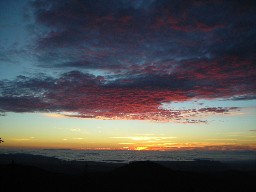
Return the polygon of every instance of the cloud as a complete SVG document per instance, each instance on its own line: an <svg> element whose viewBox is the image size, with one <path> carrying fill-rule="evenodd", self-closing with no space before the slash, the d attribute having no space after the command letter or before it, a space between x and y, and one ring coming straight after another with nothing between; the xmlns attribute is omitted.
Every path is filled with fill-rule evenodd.
<svg viewBox="0 0 256 192"><path fill-rule="evenodd" d="M79 128L71 128L70 131L77 132L81 131L80 130Z"/></svg>
<svg viewBox="0 0 256 192"><path fill-rule="evenodd" d="M243 58L255 58L253 48L256 43L254 39L255 32L253 27L255 24L255 6L248 7L246 3L241 4L224 2L205 2L191 1L186 3L178 1L148 1L148 3L142 2L139 7L134 1L59 1L53 2L48 0L44 1L39 0L34 2L34 14L36 21L36 25L45 27L48 29L40 31L39 37L36 43L37 48L36 51L41 66L48 67L99 69L107 69L116 72L125 71L135 67L140 68L142 63L145 69L150 68L152 63L161 63L167 60L172 60L175 62L184 60L201 58L216 59L213 57L222 57L238 55Z"/></svg>
<svg viewBox="0 0 256 192"><path fill-rule="evenodd" d="M65 73L58 78L50 78L45 76L30 78L22 76L13 81L5 81L2 85L2 91L0 99L0 109L4 112L49 112L50 117L52 112L60 114L56 117L72 117L85 118L108 119L148 120L163 121L171 121L189 123L204 123L207 121L196 119L204 114L224 114L240 109L235 107L202 107L198 109L178 110L170 108L166 108L162 107L162 103L170 101L188 101L195 97L208 98L216 96L216 94L212 95L208 92L200 91L205 87L201 86L198 92L190 86L185 86L183 81L175 80L168 82L167 79L148 79L136 81L129 85L121 83L118 81L107 81L100 76L94 76L76 71ZM194 96L191 95L191 91L195 92ZM222 92L219 96L226 96Z"/></svg>
<svg viewBox="0 0 256 192"><path fill-rule="evenodd" d="M248 7L246 3L242 5L235 3L228 3L224 1L213 2L191 1L186 3L178 1L153 1L137 3L123 0L125 1L112 1L107 3L103 1L63 1L59 2L45 1L34 1L36 24L44 26L48 29L36 40L36 49L39 66L59 70L86 70L86 74L94 69L94 74L103 73L106 79L114 80L105 86L114 86L139 87L162 88L174 90L180 89L190 91L189 95L207 95L213 98L218 97L230 97L234 95L250 95L254 98L256 81L255 54L252 50L256 45L254 28L255 24L255 6Z"/></svg>
<svg viewBox="0 0 256 192"><path fill-rule="evenodd" d="M127 137L112 137L110 138L119 139L126 139L136 141L159 141L172 139L176 139L178 137L170 137L154 136L131 136Z"/></svg>
<svg viewBox="0 0 256 192"><path fill-rule="evenodd" d="M0 113L0 117L3 116L7 116L3 113Z"/></svg>
<svg viewBox="0 0 256 192"><path fill-rule="evenodd" d="M233 97L229 100L239 101L240 100L256 100L256 95L240 95L238 96Z"/></svg>
<svg viewBox="0 0 256 192"><path fill-rule="evenodd" d="M83 140L85 138L71 138L74 140Z"/></svg>
<svg viewBox="0 0 256 192"><path fill-rule="evenodd" d="M21 142L26 141L30 141L36 138L34 137L31 137L27 138L12 138L10 139L16 141Z"/></svg>
<svg viewBox="0 0 256 192"><path fill-rule="evenodd" d="M83 1L77 0L65 1L35 0L32 4L36 30L34 32L30 51L36 66L45 72L35 76L29 75L20 75L14 80L0 80L0 112L35 112L56 113L66 117L105 119L116 119L170 121L186 123L207 123L200 117L216 114L226 114L240 109L233 107L204 107L186 110L162 109L162 104L166 102L179 102L197 99L251 100L256 98L256 72L254 47L256 47L255 33L255 3L242 3L222 1L211 2L207 1L193 1L183 2L179 1L151 0L130 1L126 0L114 1Z"/></svg>

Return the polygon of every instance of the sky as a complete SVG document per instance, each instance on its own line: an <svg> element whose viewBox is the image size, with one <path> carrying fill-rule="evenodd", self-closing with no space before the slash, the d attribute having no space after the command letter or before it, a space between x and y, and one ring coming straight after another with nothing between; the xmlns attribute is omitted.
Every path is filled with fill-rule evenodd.
<svg viewBox="0 0 256 192"><path fill-rule="evenodd" d="M226 1L222 0L210 1L193 0L189 1L166 0L15 0L0 0L0 137L5 141L0 144L0 148L53 148L133 150L171 150L190 149L223 150L256 150L256 5L255 1Z"/></svg>

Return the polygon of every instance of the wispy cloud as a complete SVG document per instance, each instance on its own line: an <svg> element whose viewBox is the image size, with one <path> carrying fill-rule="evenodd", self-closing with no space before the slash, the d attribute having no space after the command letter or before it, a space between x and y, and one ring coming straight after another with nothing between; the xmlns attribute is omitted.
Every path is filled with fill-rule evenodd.
<svg viewBox="0 0 256 192"><path fill-rule="evenodd" d="M178 137L165 137L149 136L131 136L127 137L112 137L110 138L117 139L126 139L136 141L159 141L172 139L176 139Z"/></svg>
<svg viewBox="0 0 256 192"><path fill-rule="evenodd" d="M18 141L22 141L20 142L25 141L30 141L35 139L35 137L30 137L26 138L11 138L11 140Z"/></svg>
<svg viewBox="0 0 256 192"><path fill-rule="evenodd" d="M70 131L74 132L78 132L82 130L78 128L71 128Z"/></svg>
<svg viewBox="0 0 256 192"><path fill-rule="evenodd" d="M71 139L78 140L83 140L85 138L79 138L81 137L77 138L73 138Z"/></svg>
<svg viewBox="0 0 256 192"><path fill-rule="evenodd" d="M129 143L125 142L127 143L119 143L117 144L124 145L134 145L136 143Z"/></svg>
<svg viewBox="0 0 256 192"><path fill-rule="evenodd" d="M44 113L43 115L47 117L54 118L66 118L66 116L61 114L55 113Z"/></svg>
<svg viewBox="0 0 256 192"><path fill-rule="evenodd" d="M235 141L239 139L225 138L213 138L211 139L206 139L204 140L211 141Z"/></svg>

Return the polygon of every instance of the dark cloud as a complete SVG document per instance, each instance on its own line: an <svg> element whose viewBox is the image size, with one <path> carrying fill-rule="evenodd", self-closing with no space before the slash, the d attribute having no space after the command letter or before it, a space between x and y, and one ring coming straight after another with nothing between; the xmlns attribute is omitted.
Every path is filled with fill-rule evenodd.
<svg viewBox="0 0 256 192"><path fill-rule="evenodd" d="M203 59L208 62L219 60L228 60L227 58L237 57L241 60L248 60L255 63L255 54L252 49L256 46L255 37L255 33L256 20L254 3L247 1L243 2L215 1L191 1L187 2L175 1L130 1L126 0L118 1L81 1L77 0L69 1L40 1L34 1L35 15L37 23L48 28L48 32L41 35L37 42L37 53L41 66L54 67L71 67L87 69L108 70L113 69L113 72L125 72L136 67L140 73L139 69L150 68L152 64L161 69L162 65L166 65L170 68L181 65L183 67L181 63ZM232 63L227 63L226 66L234 67ZM221 68L223 63L218 63ZM166 61L173 61L167 64Z"/></svg>
<svg viewBox="0 0 256 192"><path fill-rule="evenodd" d="M244 95L240 96L236 96L231 98L230 100L238 101L241 100L256 100L256 95Z"/></svg>
<svg viewBox="0 0 256 192"><path fill-rule="evenodd" d="M160 109L163 102L178 101L185 101L193 99L213 99L220 98L236 100L243 100L256 99L256 55L254 50L256 46L256 7L254 1L192 1L140 0L136 1L130 0L111 1L97 0L35 0L32 4L34 12L36 30L37 34L33 34L35 41L31 52L36 58L37 67L51 71L57 71L58 76L41 75L37 77L20 76L14 81L1 81L0 109L4 111L24 112L41 111L50 111L57 112L66 111L75 113L67 116L86 118L109 118L167 120L179 120L187 118L186 122L204 122L201 120L189 119L201 113L227 113L237 108L202 108L195 111L175 111Z"/></svg>
<svg viewBox="0 0 256 192"><path fill-rule="evenodd" d="M239 108L237 107L224 107L226 108L220 107L210 107L206 108L202 108L197 111L202 112L206 113L204 112L211 113L228 113L230 111L235 110L239 110Z"/></svg>
<svg viewBox="0 0 256 192"><path fill-rule="evenodd" d="M68 112L67 116L72 117L89 118L112 119L134 119L164 121L175 121L187 123L203 123L203 120L196 120L198 114L208 114L227 113L231 111L238 110L238 108L206 108L186 110L174 110L161 108L161 103L169 101L184 101L192 99L188 94L190 90L187 88L178 88L175 84L173 89L167 86L161 87L152 83L152 81L144 82L147 86L141 86L137 83L133 86L126 86L121 83L112 84L104 79L102 76L94 76L89 74L85 74L77 71L72 71L62 75L58 78L51 78L41 75L41 78L30 78L22 76L18 77L15 81L6 81L1 84L2 90L0 100L0 111L7 112Z"/></svg>
<svg viewBox="0 0 256 192"><path fill-rule="evenodd" d="M50 106L40 100L39 98L23 96L21 97L10 97L4 96L6 97L1 97L0 100L1 110L8 112L10 111L13 112L31 112L40 111L44 111Z"/></svg>

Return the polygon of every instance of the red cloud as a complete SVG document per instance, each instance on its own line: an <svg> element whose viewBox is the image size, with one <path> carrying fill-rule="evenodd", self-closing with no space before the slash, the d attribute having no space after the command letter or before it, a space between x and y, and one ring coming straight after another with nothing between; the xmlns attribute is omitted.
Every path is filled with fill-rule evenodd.
<svg viewBox="0 0 256 192"><path fill-rule="evenodd" d="M161 109L161 103L173 101L185 101L193 99L211 99L222 98L238 100L254 99L256 94L256 78L255 55L253 51L255 46L255 20L254 8L234 3L220 2L174 1L152 1L139 5L133 1L114 1L97 3L97 1L64 1L34 0L34 14L39 32L37 41L31 47L37 46L38 49L32 51L40 65L50 71L58 69L59 77L19 78L13 81L0 82L0 112L8 111L21 112L44 111L59 112L63 111L74 112L74 116L86 118L137 119L159 120L163 121L202 122L192 118L196 118L198 114L223 113L234 110L233 108L206 108L174 111ZM103 74L104 78L75 71L63 73L74 69L95 74ZM249 12L238 12L233 10L240 10L240 6ZM40 31L42 24L44 29ZM223 12L225 7L229 8Z"/></svg>
<svg viewBox="0 0 256 192"><path fill-rule="evenodd" d="M73 112L75 115L69 114L67 116L86 118L115 119L144 120L167 121L173 121L187 123L204 123L205 121L196 119L198 115L205 114L228 113L229 111L238 110L237 108L207 108L184 110L179 110L165 109L161 107L163 102L176 101L185 101L190 100L189 90L174 89L170 90L166 88L159 88L148 85L145 87L125 87L120 84L109 86L104 78L73 71L62 75L59 79L29 79L25 78L15 82L11 82L7 87L5 96L0 97L0 105L1 111L10 111L19 112L34 111L43 112L47 111L56 112ZM7 96L13 85L17 91L16 95L11 96ZM200 97L204 98L209 96L213 93L203 92L200 87L201 93ZM22 96L25 89L29 96ZM39 95L34 95L36 90Z"/></svg>

